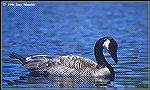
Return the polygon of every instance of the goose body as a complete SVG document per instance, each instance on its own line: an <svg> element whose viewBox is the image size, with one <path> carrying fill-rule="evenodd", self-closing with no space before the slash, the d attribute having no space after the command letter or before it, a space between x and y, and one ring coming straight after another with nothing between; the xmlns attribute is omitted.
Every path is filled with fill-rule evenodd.
<svg viewBox="0 0 150 90"><path fill-rule="evenodd" d="M109 37L105 37L100 39L96 42L96 44L94 50L97 63L92 60L79 56L61 56L52 58L51 56L45 55L35 55L28 57L24 57L15 53L11 53L10 56L12 58L16 58L22 61L23 64L21 66L28 69L32 72L33 71L43 71L52 74L56 75L69 76L84 76L105 77L109 76L114 79L114 71L113 67L109 64L108 63L105 59L102 51L105 46L108 50L110 54L113 58L116 63L117 61L117 57L116 53L117 49L117 44L115 40L113 38Z"/></svg>

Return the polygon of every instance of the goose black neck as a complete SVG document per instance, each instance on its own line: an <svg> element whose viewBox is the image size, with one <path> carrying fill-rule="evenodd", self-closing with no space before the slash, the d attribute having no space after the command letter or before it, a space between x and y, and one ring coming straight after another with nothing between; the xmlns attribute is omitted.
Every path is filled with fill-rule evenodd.
<svg viewBox="0 0 150 90"><path fill-rule="evenodd" d="M110 70L111 76L110 76L113 81L114 77L114 70L112 66L107 62L103 54L103 46L104 40L99 39L96 43L94 49L95 57L98 64L98 67L102 67L105 66Z"/></svg>

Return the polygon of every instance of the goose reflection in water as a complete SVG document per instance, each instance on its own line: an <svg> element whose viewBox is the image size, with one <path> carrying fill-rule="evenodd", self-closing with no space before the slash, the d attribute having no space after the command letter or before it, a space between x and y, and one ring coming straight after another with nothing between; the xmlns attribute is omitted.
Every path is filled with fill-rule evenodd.
<svg viewBox="0 0 150 90"><path fill-rule="evenodd" d="M111 79L110 78L98 77L94 78L96 77L85 77L73 76L67 77L69 76L53 75L48 73L38 72L32 72L24 76L20 76L19 79L15 80L13 80L13 83L16 84L35 84L39 85L38 88L39 86L40 88L40 84L44 84L47 86L45 87L62 88L69 88L84 87L86 88L86 84L88 84L87 88L88 87L108 87L108 86L111 81Z"/></svg>

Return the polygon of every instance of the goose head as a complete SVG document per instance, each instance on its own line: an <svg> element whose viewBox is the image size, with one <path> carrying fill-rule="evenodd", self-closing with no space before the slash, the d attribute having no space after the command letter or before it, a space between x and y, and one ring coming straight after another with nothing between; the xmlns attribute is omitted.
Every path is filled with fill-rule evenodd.
<svg viewBox="0 0 150 90"><path fill-rule="evenodd" d="M115 63L119 62L118 61L117 54L117 50L118 46L116 41L111 37L105 37L100 39L96 42L94 50L96 59L98 64L98 68L100 66L108 66L109 65L110 66L107 61L106 62L104 55L103 54L103 50L105 47L108 51L108 52L111 56Z"/></svg>
<svg viewBox="0 0 150 90"><path fill-rule="evenodd" d="M106 48L113 59L116 64L118 61L117 54L117 50L118 46L117 43L113 38L109 37L105 37L103 43L103 47Z"/></svg>

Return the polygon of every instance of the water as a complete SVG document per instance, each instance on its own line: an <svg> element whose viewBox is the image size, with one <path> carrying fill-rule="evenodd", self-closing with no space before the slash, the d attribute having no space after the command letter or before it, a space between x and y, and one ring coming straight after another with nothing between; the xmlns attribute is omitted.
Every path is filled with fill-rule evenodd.
<svg viewBox="0 0 150 90"><path fill-rule="evenodd" d="M47 87L51 88L68 87L80 87L93 88L97 87L108 88L148 88L148 23L148 7L147 3L142 2L130 3L122 3L100 2L94 3L72 2L68 3L62 2L57 3L55 2L36 2L35 5L37 6L3 6L2 11L2 49L2 87L4 88L11 87L9 88L22 87L30 88L35 87ZM23 68L20 68L21 62L17 60L11 60L8 55L11 51L24 55L43 54L47 54L51 56L68 55L77 55L85 57L91 59L95 61L95 57L93 51L95 43L99 38L107 36L111 36L117 41L119 46L118 51L118 57L119 61L116 65L106 50L105 55L108 61L115 69L116 76L114 81L107 83L103 84L92 83L94 82L89 83L90 80L86 82L87 79L85 79L84 83L80 82L76 83L68 79L60 79L63 77L56 77L52 79L39 76L30 76L29 71ZM82 78L78 80L83 80Z"/></svg>

